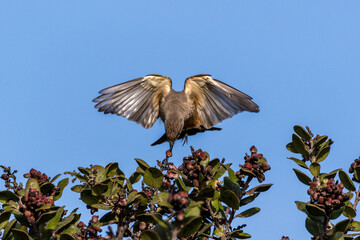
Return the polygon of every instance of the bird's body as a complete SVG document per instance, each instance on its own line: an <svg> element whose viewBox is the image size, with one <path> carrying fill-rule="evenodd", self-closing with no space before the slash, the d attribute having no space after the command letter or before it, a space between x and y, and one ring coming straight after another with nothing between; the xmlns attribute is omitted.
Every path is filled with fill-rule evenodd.
<svg viewBox="0 0 360 240"><path fill-rule="evenodd" d="M164 123L166 133L158 140L151 145L154 145L169 141L171 150L176 139L183 138L187 139L187 135L191 135L209 130L221 130L213 126L241 111L259 112L258 105L251 101L251 97L231 87L220 81L211 78L210 75L196 75L186 79L184 90L179 92L173 90L171 84L171 79L165 76L152 74L142 78L136 79L111 87L105 89L99 92L101 95L92 101L99 103L95 106L100 112L117 114L140 124L146 128L150 128L159 117Z"/></svg>

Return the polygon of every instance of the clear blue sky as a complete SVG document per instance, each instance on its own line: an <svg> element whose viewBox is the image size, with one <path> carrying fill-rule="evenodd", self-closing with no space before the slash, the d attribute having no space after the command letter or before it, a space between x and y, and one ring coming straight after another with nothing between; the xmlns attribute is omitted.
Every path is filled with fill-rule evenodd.
<svg viewBox="0 0 360 240"><path fill-rule="evenodd" d="M360 155L359 99L360 79L360 1L241 1L237 0L221 1L216 0L182 1L121 1L66 0L62 1L0 1L0 164L9 165L23 173L35 168L52 176L78 167L117 161L124 172L128 174L136 168L135 157L144 159L155 166L155 159L162 159L168 144L151 148L150 144L163 134L163 126L157 122L150 131L121 117L99 114L91 101L103 88L152 73L171 76L175 90L182 90L184 79L190 75L208 73L250 95L260 107L260 113L242 113L220 124L223 130L191 137L188 142L195 147L208 151L211 157L225 157L227 161L238 165L253 143L267 158L273 169L266 175L266 183L274 183L273 188L259 197L251 206L259 206L263 210L255 216L246 220L246 230L256 239L280 239L283 234L299 240L311 238L304 227L305 215L296 209L295 200L308 201L307 188L298 181L291 169L297 166L285 157L292 156L284 148L291 138L293 124L308 125L317 133L329 135L335 142L330 155L323 168L324 172L337 168L348 169L349 164ZM70 211L79 205L78 195L68 190L62 202ZM173 161L180 165L182 157L189 154L189 147L176 143ZM84 220L88 221L89 213L82 208Z"/></svg>

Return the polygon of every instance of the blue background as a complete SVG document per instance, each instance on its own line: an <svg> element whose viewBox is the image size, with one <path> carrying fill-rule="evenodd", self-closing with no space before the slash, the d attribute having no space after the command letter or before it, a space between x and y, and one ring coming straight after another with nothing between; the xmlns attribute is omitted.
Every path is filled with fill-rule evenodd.
<svg viewBox="0 0 360 240"><path fill-rule="evenodd" d="M123 1L66 0L61 1L0 1L0 164L9 165L23 174L34 168L51 176L91 164L102 164L117 161L127 175L136 169L135 157L144 159L154 166L157 159L163 159L167 144L153 147L149 145L164 133L163 125L157 122L150 131L121 117L99 114L91 101L103 88L152 73L167 75L172 78L174 90L182 90L185 77L205 72L250 95L260 107L260 113L242 113L220 124L224 131L200 134L189 139L190 145L208 151L211 157L225 158L235 166L242 162L244 154L254 143L273 168L266 176L266 182L275 184L271 190L262 194L250 206L261 206L261 212L251 218L238 220L237 224L247 223L245 230L256 239L280 239L282 235L289 235L291 239L310 239L304 224L306 216L295 208L294 200L308 201L307 187L299 182L291 169L298 166L286 158L293 155L284 148L291 138L293 124L309 125L314 133L329 135L335 142L329 157L323 164L322 172L328 172L336 168L347 168L360 153L359 123L360 55L360 1L241 1L237 0L219 1L212 0L186 1ZM68 188L63 199L58 202L71 210L80 205L79 196ZM190 153L189 147L176 142L173 160L179 166L183 157ZM83 220L87 222L91 216L82 205Z"/></svg>

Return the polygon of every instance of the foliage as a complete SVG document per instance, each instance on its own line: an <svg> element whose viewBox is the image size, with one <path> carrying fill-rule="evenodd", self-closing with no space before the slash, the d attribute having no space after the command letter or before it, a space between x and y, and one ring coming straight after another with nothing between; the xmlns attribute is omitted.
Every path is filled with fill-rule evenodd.
<svg viewBox="0 0 360 240"><path fill-rule="evenodd" d="M310 173L310 176L297 169L293 169L300 182L310 187L307 192L310 196L310 201L306 203L298 201L296 203L298 209L307 215L305 226L309 233L313 235L312 240L341 240L360 239L360 222L354 220L356 213L356 208L360 198L360 187L357 191L353 181L360 183L360 160L356 159L351 165L349 171L352 175L352 179L345 171L338 169L334 170L329 173L325 173L321 172L321 165L329 154L333 141L326 136L314 135L307 126L305 129L300 126L294 126L295 134L292 135L292 141L285 147L292 152L301 155L301 159L290 157L296 164ZM335 179L337 174L341 182ZM344 187L350 192L343 192Z"/></svg>
<svg viewBox="0 0 360 240"><path fill-rule="evenodd" d="M93 216L87 225L80 220L80 216L75 210L68 214L64 207L56 206L55 202L60 198L64 189L70 180L66 178L54 184L59 175L50 178L40 172L33 169L23 177L29 178L25 188L16 181L15 171L2 166L4 173L1 177L5 182L6 191L0 191L0 200L2 204L0 219L0 228L3 234L2 239L49 239L54 240L77 239L121 239L125 238L138 239L239 239L251 238L250 234L244 232L243 228L247 225L233 226L235 218L247 218L259 212L260 208L255 207L246 209L246 205L271 187L271 184L261 184L250 189L250 184L254 179L261 183L266 179L264 173L271 169L263 155L257 153L257 149L253 146L250 150L252 155L245 155L245 163L240 165L236 172L231 168L232 164L216 158L211 160L208 154L199 149L195 151L191 147L191 155L183 158L183 163L177 167L169 161L170 152L163 161L157 161L157 166L152 166L140 159L135 159L138 165L137 169L130 177L126 177L119 167L117 163L110 163L106 166L92 165L88 167L79 167L77 171L65 172L73 177L73 182L79 180L79 184L72 186L71 190L80 194L81 201L87 205ZM109 228L106 237L98 236L104 226ZM99 209L104 213L101 217L94 215Z"/></svg>

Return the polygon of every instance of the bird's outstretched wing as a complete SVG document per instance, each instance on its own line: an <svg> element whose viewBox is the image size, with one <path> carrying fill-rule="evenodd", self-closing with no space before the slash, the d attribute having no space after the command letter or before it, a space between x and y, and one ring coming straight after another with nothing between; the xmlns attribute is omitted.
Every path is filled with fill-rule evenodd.
<svg viewBox="0 0 360 240"><path fill-rule="evenodd" d="M101 95L92 101L98 103L95 107L99 112L103 112L106 114L110 113L119 115L136 122L146 128L151 128L158 118L159 116L159 107L161 99L171 91L172 85L171 79L165 76L152 74L144 77L136 79L123 83L104 89L99 92Z"/></svg>
<svg viewBox="0 0 360 240"><path fill-rule="evenodd" d="M206 128L210 128L224 120L231 117L239 112L246 111L255 112L259 112L259 106L253 102L251 97L240 91L218 80L214 79L209 75L196 75L186 79L184 91L193 102L197 109L201 123Z"/></svg>

